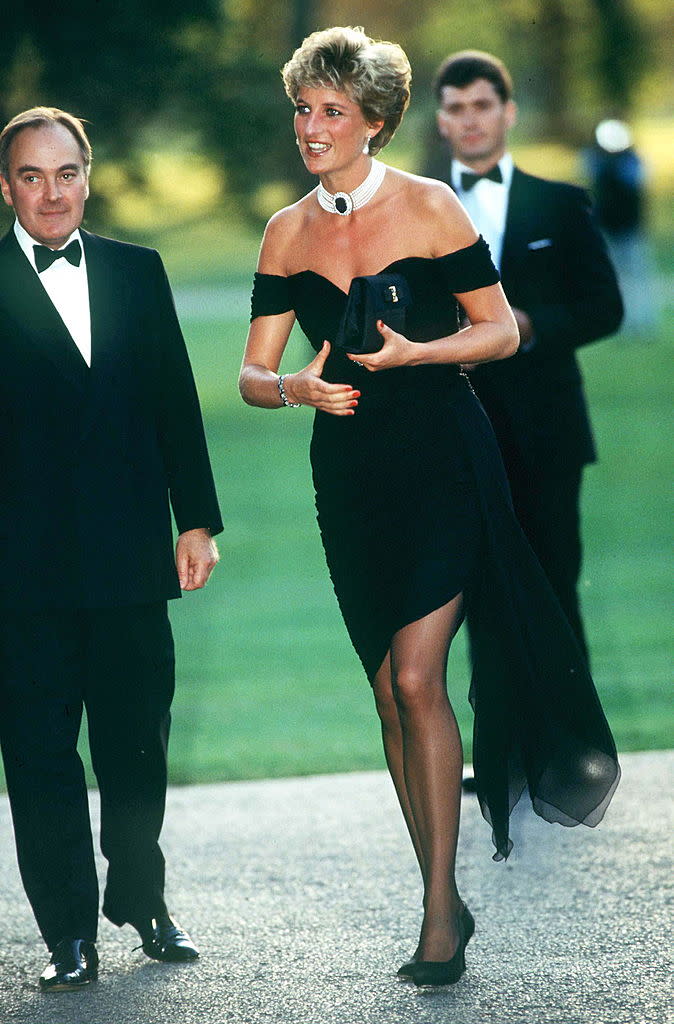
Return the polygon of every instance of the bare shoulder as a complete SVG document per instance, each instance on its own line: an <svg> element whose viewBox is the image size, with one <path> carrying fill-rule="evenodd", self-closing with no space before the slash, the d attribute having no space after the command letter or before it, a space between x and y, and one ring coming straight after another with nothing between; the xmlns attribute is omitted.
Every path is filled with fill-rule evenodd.
<svg viewBox="0 0 674 1024"><path fill-rule="evenodd" d="M448 206L457 206L461 208L456 197L448 185L436 179L425 177L395 168L388 167L394 187L404 194L405 201L415 205L418 210L427 208L437 213Z"/></svg>
<svg viewBox="0 0 674 1024"><path fill-rule="evenodd" d="M266 226L262 241L258 263L258 270L263 273L287 276L292 254L296 251L298 243L306 234L306 222L314 203L309 203L313 193L309 193L297 202L280 210L272 216Z"/></svg>
<svg viewBox="0 0 674 1024"><path fill-rule="evenodd" d="M478 236L477 231L454 193L446 183L395 169L394 173L394 182L400 190L407 214L429 241L434 256L440 256L475 243Z"/></svg>

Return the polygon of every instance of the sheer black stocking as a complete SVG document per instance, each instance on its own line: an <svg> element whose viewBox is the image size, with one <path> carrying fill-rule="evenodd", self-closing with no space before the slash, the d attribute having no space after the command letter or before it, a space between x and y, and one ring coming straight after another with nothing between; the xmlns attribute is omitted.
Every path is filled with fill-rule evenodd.
<svg viewBox="0 0 674 1024"><path fill-rule="evenodd" d="M425 960L447 960L454 954L458 942L457 917L461 906L455 879L455 860L459 821L463 757L460 734L446 691L446 671L449 648L463 618L463 595L458 595L447 604L419 620L409 624L394 635L389 653L376 676L373 686L377 708L381 721L386 759L418 859L424 884L424 917L416 956Z"/></svg>

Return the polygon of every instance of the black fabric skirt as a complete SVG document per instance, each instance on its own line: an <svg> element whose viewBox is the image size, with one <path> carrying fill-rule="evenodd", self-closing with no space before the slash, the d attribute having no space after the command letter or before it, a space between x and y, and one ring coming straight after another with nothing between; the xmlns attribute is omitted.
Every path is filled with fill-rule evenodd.
<svg viewBox="0 0 674 1024"><path fill-rule="evenodd" d="M352 418L316 413L311 454L319 527L333 584L350 637L371 683L385 656L395 632L464 592L473 668L470 696L475 713L473 755L477 791L483 814L492 826L497 859L507 857L512 845L507 834L509 814L527 785L535 812L552 822L594 825L600 820L620 777L615 747L586 664L556 598L514 516L507 480L493 431L466 378L438 375L436 388L401 389L363 401Z"/></svg>

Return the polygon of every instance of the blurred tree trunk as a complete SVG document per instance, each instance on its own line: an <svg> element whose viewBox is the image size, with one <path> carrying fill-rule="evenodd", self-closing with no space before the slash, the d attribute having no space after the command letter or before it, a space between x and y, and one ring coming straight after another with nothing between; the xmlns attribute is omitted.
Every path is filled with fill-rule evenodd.
<svg viewBox="0 0 674 1024"><path fill-rule="evenodd" d="M306 36L316 28L315 20L316 14L316 4L315 0L292 0L291 36L290 43L293 49L298 47Z"/></svg>
<svg viewBox="0 0 674 1024"><path fill-rule="evenodd" d="M566 10L565 0L539 0L539 17L536 22L538 49L541 65L546 75L541 85L541 99L545 116L548 135L555 139L567 141L571 133L570 100L571 95L570 80L572 65L570 54L571 22Z"/></svg>
<svg viewBox="0 0 674 1024"><path fill-rule="evenodd" d="M646 42L643 30L629 0L591 0L599 19L600 27L596 63L601 94L607 106L607 110L617 115L626 115L630 109L634 92L646 58Z"/></svg>

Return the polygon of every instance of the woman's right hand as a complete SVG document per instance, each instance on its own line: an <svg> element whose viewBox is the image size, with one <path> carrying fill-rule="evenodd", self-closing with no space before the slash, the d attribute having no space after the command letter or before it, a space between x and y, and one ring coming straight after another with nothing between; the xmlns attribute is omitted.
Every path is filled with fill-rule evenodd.
<svg viewBox="0 0 674 1024"><path fill-rule="evenodd" d="M331 347L329 341L324 341L322 348L305 368L295 373L284 374L284 390L289 401L316 408L324 412L339 416L353 415L361 393L347 384L328 383L321 378Z"/></svg>

